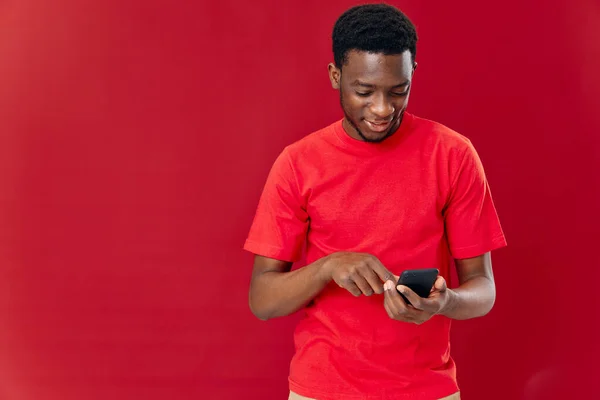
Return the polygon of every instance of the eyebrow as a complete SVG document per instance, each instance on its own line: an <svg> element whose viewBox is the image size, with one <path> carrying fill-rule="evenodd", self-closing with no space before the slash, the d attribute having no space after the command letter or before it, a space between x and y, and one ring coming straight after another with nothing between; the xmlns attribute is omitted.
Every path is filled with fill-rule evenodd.
<svg viewBox="0 0 600 400"><path fill-rule="evenodd" d="M357 86L361 86L369 88L374 88L377 86L375 85L366 83L359 80L355 80L352 85ZM407 86L409 85L410 81L406 81L406 82L401 83L392 87L392 89Z"/></svg>

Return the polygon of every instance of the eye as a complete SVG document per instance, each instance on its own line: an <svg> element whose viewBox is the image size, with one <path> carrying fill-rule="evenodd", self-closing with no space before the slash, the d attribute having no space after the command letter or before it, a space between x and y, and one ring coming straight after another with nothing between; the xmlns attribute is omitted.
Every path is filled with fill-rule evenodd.
<svg viewBox="0 0 600 400"><path fill-rule="evenodd" d="M371 92L356 92L357 95L361 97L367 97L371 95L373 93Z"/></svg>
<svg viewBox="0 0 600 400"><path fill-rule="evenodd" d="M408 93L408 91L407 91L400 93L392 92L391 95L394 96L399 97L406 96Z"/></svg>

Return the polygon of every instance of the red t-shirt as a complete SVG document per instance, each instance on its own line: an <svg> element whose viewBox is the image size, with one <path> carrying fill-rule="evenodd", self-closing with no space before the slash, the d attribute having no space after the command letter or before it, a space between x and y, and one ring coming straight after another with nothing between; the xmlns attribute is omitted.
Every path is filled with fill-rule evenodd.
<svg viewBox="0 0 600 400"><path fill-rule="evenodd" d="M451 259L478 256L506 244L479 157L468 139L440 124L405 113L399 130L381 143L370 143L352 139L343 129L341 120L286 147L275 162L268 177L244 248L253 253L276 259L295 262L300 259L305 244L307 264L337 251L367 252L374 255L396 276L406 269L435 267L449 281ZM301 395L321 400L384 399L436 399L457 392L455 365L450 355L449 337L450 319L438 315L420 326L390 319L385 311L383 295L355 297L332 282L305 309L305 316L298 325L295 334L296 351L291 363L289 381L291 390Z"/></svg>

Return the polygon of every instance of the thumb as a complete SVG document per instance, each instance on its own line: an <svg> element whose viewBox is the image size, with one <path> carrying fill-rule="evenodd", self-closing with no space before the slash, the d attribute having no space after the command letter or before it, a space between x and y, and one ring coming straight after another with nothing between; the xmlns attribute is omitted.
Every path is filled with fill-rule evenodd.
<svg viewBox="0 0 600 400"><path fill-rule="evenodd" d="M387 291L393 289L395 286L395 282L391 281L392 280L387 280L384 284L384 291Z"/></svg>
<svg viewBox="0 0 600 400"><path fill-rule="evenodd" d="M447 289L447 285L445 280L440 274L436 279L436 280L434 284L434 289L441 292L445 291Z"/></svg>

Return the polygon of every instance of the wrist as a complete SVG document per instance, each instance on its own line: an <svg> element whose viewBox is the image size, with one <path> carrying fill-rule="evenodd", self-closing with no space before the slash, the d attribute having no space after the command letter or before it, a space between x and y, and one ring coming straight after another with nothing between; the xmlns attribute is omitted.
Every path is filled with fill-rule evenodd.
<svg viewBox="0 0 600 400"><path fill-rule="evenodd" d="M328 284L332 279L332 269L330 261L330 257L329 255L322 258L318 261L317 270L317 279L324 284Z"/></svg>
<svg viewBox="0 0 600 400"><path fill-rule="evenodd" d="M438 313L439 314L448 317L450 317L450 315L456 307L458 303L459 294L455 291L451 289L446 289L447 295L447 300L443 307L442 308Z"/></svg>

